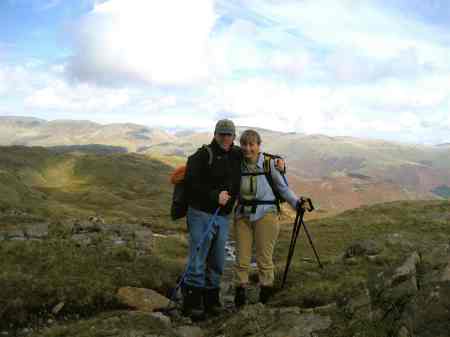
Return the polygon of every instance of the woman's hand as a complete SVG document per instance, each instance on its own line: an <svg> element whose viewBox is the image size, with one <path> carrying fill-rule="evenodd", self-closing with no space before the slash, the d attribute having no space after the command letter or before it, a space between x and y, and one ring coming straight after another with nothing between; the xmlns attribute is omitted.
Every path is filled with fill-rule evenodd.
<svg viewBox="0 0 450 337"><path fill-rule="evenodd" d="M280 158L276 158L275 161L275 168L282 173L285 173L286 169L286 164L284 159Z"/></svg>

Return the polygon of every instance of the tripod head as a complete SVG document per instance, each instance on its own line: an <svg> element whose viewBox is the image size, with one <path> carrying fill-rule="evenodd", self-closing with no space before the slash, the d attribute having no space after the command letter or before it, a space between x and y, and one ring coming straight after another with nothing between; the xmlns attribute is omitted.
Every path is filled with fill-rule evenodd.
<svg viewBox="0 0 450 337"><path fill-rule="evenodd" d="M309 212L313 211L315 209L312 202L310 198L305 198L301 197L300 200L300 210L304 210L303 211L307 210Z"/></svg>

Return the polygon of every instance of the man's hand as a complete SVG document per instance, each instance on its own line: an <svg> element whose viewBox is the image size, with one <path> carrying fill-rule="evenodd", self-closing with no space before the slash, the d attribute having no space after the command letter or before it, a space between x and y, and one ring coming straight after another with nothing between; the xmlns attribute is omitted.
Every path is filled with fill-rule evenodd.
<svg viewBox="0 0 450 337"><path fill-rule="evenodd" d="M286 164L284 159L280 158L276 158L278 159L275 159L275 168L282 173L285 173L286 168Z"/></svg>
<svg viewBox="0 0 450 337"><path fill-rule="evenodd" d="M220 206L225 206L231 197L228 192L229 191L221 191L219 195L219 199L218 202Z"/></svg>

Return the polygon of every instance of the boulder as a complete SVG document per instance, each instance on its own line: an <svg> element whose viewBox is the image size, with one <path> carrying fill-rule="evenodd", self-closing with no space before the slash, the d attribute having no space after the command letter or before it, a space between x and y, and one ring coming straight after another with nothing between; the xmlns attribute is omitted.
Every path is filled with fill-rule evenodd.
<svg viewBox="0 0 450 337"><path fill-rule="evenodd" d="M176 329L176 333L177 337L203 337L206 335L205 334L201 328L196 326L181 326Z"/></svg>
<svg viewBox="0 0 450 337"><path fill-rule="evenodd" d="M90 245L92 242L92 238L89 234L85 233L80 233L82 234L76 234L72 235L72 240L73 240L80 246L84 247Z"/></svg>
<svg viewBox="0 0 450 337"><path fill-rule="evenodd" d="M162 322L165 326L170 327L171 325L171 321L170 317L167 316L160 312L153 312L149 314L151 315L150 316L157 319L158 321Z"/></svg>
<svg viewBox="0 0 450 337"><path fill-rule="evenodd" d="M449 262L442 272L440 280L442 282L450 282L450 262Z"/></svg>
<svg viewBox="0 0 450 337"><path fill-rule="evenodd" d="M6 238L8 240L26 240L26 238L25 234L22 229L16 228L18 229L13 229L6 231L5 239Z"/></svg>
<svg viewBox="0 0 450 337"><path fill-rule="evenodd" d="M143 288L127 287L123 287L118 290L117 295L118 300L123 304L135 309L142 311L150 312L166 308L169 303L169 299L150 289Z"/></svg>
<svg viewBox="0 0 450 337"><path fill-rule="evenodd" d="M153 235L152 231L148 228L143 227L139 229L134 231L134 238L136 246L136 249L147 254L151 253L153 246Z"/></svg>
<svg viewBox="0 0 450 337"><path fill-rule="evenodd" d="M102 227L100 223L85 222L77 221L79 220L75 221L72 227L72 232L73 234L86 233L97 233L102 231Z"/></svg>
<svg viewBox="0 0 450 337"><path fill-rule="evenodd" d="M31 224L26 226L24 229L25 236L29 239L44 239L48 237L49 233L49 225L46 223L37 223L35 224Z"/></svg>
<svg viewBox="0 0 450 337"><path fill-rule="evenodd" d="M414 278L415 278L416 274L416 266L420 263L421 259L418 253L417 252L413 252L402 265L395 270L391 280L392 284L398 284L409 279Z"/></svg>
<svg viewBox="0 0 450 337"><path fill-rule="evenodd" d="M378 254L383 250L381 246L374 241L372 240L364 240L360 241L356 241L351 244L347 249L344 255L345 258L351 258L357 256L377 255Z"/></svg>
<svg viewBox="0 0 450 337"><path fill-rule="evenodd" d="M223 321L218 329L214 331L214 335L241 336L248 336L295 337L309 337L314 335L318 332L329 328L332 322L329 316L312 313L302 313L298 307L269 309L262 304L258 304L245 306L237 315L233 315L227 320Z"/></svg>

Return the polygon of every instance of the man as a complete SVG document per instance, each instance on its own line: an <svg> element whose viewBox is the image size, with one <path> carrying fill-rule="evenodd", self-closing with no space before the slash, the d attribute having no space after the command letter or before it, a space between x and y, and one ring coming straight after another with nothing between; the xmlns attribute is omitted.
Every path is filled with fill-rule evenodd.
<svg viewBox="0 0 450 337"><path fill-rule="evenodd" d="M183 284L183 313L195 320L204 318L204 311L210 315L217 315L223 310L220 301L220 284L225 262L225 246L229 230L230 215L240 190L242 153L240 147L234 145L236 130L234 123L230 120L224 119L218 121L215 127L214 138L210 144L201 148L188 158L185 180L186 192L188 203L187 219L190 241L188 265ZM280 171L284 171L284 161L280 161L276 166ZM208 231L211 231L211 235L205 236ZM209 228L213 219L213 227ZM214 215L219 208L217 216Z"/></svg>
<svg viewBox="0 0 450 337"><path fill-rule="evenodd" d="M187 222L190 239L190 247L188 267L184 281L183 290L184 297L183 306L183 313L195 320L201 319L204 315L203 308L207 314L216 315L221 312L220 293L220 283L224 268L225 260L225 244L228 236L230 216L240 188L240 168L242 155L240 149L233 144L236 134L236 130L232 121L225 119L218 121L215 128L213 140L209 145L201 148L188 159L187 170L185 179L188 203ZM216 217L212 219L218 207L220 208ZM204 237L206 231L211 231L211 235ZM208 228L212 220L214 220L213 228ZM201 242L199 250L197 248Z"/></svg>

